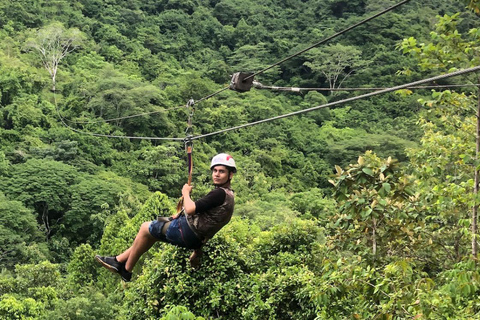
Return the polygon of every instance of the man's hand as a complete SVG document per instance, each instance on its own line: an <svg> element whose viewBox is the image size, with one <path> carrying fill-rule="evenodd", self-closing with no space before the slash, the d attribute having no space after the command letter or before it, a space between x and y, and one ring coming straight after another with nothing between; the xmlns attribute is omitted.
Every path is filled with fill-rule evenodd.
<svg viewBox="0 0 480 320"><path fill-rule="evenodd" d="M182 189L182 194L185 198L188 195L189 196L193 188L193 186L186 184L185 184Z"/></svg>
<svg viewBox="0 0 480 320"><path fill-rule="evenodd" d="M185 184L182 189L183 202L184 210L186 214L190 215L195 213L196 206L194 202L190 197L190 194L193 187L187 184Z"/></svg>

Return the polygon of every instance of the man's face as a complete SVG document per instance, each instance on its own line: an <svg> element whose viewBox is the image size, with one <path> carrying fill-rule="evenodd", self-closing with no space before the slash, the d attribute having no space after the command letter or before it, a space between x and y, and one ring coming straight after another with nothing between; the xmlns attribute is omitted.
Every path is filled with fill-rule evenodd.
<svg viewBox="0 0 480 320"><path fill-rule="evenodd" d="M233 175L233 173L229 173L229 171L226 166L220 165L216 165L212 170L212 179L214 184L217 185L222 185L226 183Z"/></svg>

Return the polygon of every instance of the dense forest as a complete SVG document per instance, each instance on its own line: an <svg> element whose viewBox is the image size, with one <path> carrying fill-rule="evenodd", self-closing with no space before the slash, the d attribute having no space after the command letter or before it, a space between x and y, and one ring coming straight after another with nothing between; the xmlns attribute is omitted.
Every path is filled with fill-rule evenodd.
<svg viewBox="0 0 480 320"><path fill-rule="evenodd" d="M243 92L224 90L235 72L258 72L399 2L391 0L247 0L243 1L223 0L70 0L2 0L0 10L0 319L480 319L477 216L479 169L479 74L471 73L284 118L218 134L211 133L391 87L480 65L479 1L412 1L254 76L256 81L266 87ZM197 199L212 189L209 167L211 156L226 151L235 158L239 170L232 181L236 202L233 220L205 245L202 268L193 271L188 260L190 251L158 242L139 262L129 284L95 264L94 254L117 254L129 247L141 223L173 213L188 175L184 139L188 135L209 135L193 142L193 198ZM277 89L288 87L303 88L291 91ZM186 104L191 99L198 102L193 107Z"/></svg>

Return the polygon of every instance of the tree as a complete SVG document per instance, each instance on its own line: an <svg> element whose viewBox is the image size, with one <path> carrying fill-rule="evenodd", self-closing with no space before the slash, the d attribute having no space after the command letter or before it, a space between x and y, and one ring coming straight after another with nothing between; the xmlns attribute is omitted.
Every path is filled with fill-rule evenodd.
<svg viewBox="0 0 480 320"><path fill-rule="evenodd" d="M182 174L184 171L183 155L178 154L184 150L179 150L178 145L167 145L145 148L139 153L138 158L129 165L126 169L126 173L130 175L138 181L148 186L151 191L160 191L170 196L177 196L182 185L184 177Z"/></svg>
<svg viewBox="0 0 480 320"><path fill-rule="evenodd" d="M52 89L55 90L55 83L59 64L63 58L64 58L82 44L85 37L77 28L66 29L60 22L55 22L38 30L37 31L35 37L29 38L26 42L26 48L36 50L39 54L43 65L50 75L52 82Z"/></svg>
<svg viewBox="0 0 480 320"><path fill-rule="evenodd" d="M367 13L372 12L378 12L395 4L395 1L391 0L381 0L383 1L375 0L367 0L366 2L365 9Z"/></svg>
<svg viewBox="0 0 480 320"><path fill-rule="evenodd" d="M42 304L37 303L34 299L31 298L19 299L13 295L9 294L4 295L0 296L0 320L17 319L34 319L34 317L40 314L43 308Z"/></svg>
<svg viewBox="0 0 480 320"><path fill-rule="evenodd" d="M335 201L329 197L325 196L321 189L315 188L310 189L310 190L293 194L290 198L291 206L294 210L298 211L307 218L314 217L321 220L325 219L330 213L334 211Z"/></svg>
<svg viewBox="0 0 480 320"><path fill-rule="evenodd" d="M359 157L357 163L349 165L349 169L345 170L336 165L336 179L331 182L335 187L335 197L340 206L340 213L331 217L331 221L334 226L342 228L346 231L338 235L340 247L345 245L351 249L358 247L361 251L362 245L370 245L373 258L384 256L387 252L392 251L392 243L400 239L399 234L408 239L408 217L405 205L407 199L412 195L412 191L409 187L409 178L403 174L394 160L390 158L384 160L379 158L369 150L364 155ZM378 248L383 254L378 254Z"/></svg>
<svg viewBox="0 0 480 320"><path fill-rule="evenodd" d="M34 214L19 201L10 201L6 199L4 195L0 192L0 264L7 268L11 268L15 265L35 261L35 262L42 258L46 258L46 248L43 248L43 241L41 232L39 232L37 223Z"/></svg>
<svg viewBox="0 0 480 320"><path fill-rule="evenodd" d="M161 245L158 250L152 250L143 268L142 273L127 289L123 302L122 315L127 319L159 318L165 312L169 312L172 306L184 306L193 312L206 318L227 319L315 319L315 283L313 269L318 263L319 246L316 240L320 235L319 229L313 221L296 220L280 225L270 232L258 233L257 226L247 221L236 218L205 245L203 267L197 271L192 271L188 264L187 250L171 246Z"/></svg>
<svg viewBox="0 0 480 320"><path fill-rule="evenodd" d="M6 159L5 154L4 152L0 151L0 175L4 175L7 171L9 164L8 160Z"/></svg>
<svg viewBox="0 0 480 320"><path fill-rule="evenodd" d="M94 283L94 279L97 277L98 269L93 259L92 258L95 254L93 248L88 244L84 244L77 247L74 252L70 261L68 264L67 269L68 274L67 277L68 283L72 286L75 291L81 292L83 287L90 286Z"/></svg>
<svg viewBox="0 0 480 320"><path fill-rule="evenodd" d="M425 235L432 243L432 249L428 254L437 257L437 264L447 261L451 263L461 261L468 253L468 236L472 231L472 220L468 218L468 211L473 209L477 202L474 187L475 182L473 177L476 165L475 156L475 142L472 134L475 130L476 118L470 114L475 104L475 100L467 95L448 91L434 93L431 100L422 100L426 110L418 122L424 133L419 147L408 150L411 171L417 179L417 186L422 219L426 222Z"/></svg>
<svg viewBox="0 0 480 320"><path fill-rule="evenodd" d="M47 239L50 238L58 223L70 206L71 200L71 186L78 180L78 172L74 167L52 160L44 160L30 159L24 163L13 166L9 173L9 177L1 180L0 185L7 197L11 197L23 202L27 207L36 211L39 221L41 221Z"/></svg>
<svg viewBox="0 0 480 320"><path fill-rule="evenodd" d="M435 29L431 34L431 43L417 43L416 39L412 37L403 40L399 47L406 53L417 59L422 70L439 70L444 72L449 71L476 66L480 65L480 29L474 28L468 31L467 35L463 35L459 32L457 27L461 20L458 13L451 16L447 15L440 17ZM477 93L476 121L475 140L475 151L473 171L474 181L473 192L475 199L479 193L480 173L478 165L480 161L480 88L478 88ZM471 223L472 243L471 241L472 252L472 256L476 258L478 251L477 229L478 207L480 200L476 200L472 205ZM480 74L471 76L470 81L473 83L480 83ZM430 105L441 105L446 102L440 98L435 102L430 102ZM458 105L460 104L451 99L452 105ZM437 98L443 95L434 94ZM464 112L461 107L458 111ZM472 0L469 5L474 5Z"/></svg>
<svg viewBox="0 0 480 320"><path fill-rule="evenodd" d="M204 318L202 317L197 317L186 308L182 306L173 306L175 307L171 307L169 311L159 320L204 320Z"/></svg>
<svg viewBox="0 0 480 320"><path fill-rule="evenodd" d="M340 44L333 45L329 45L323 49L314 48L305 54L309 61L303 63L304 65L310 68L314 73L318 73L324 76L328 82L330 89L340 88L344 81L353 74L358 72L367 65L367 61L362 59L362 53L360 49L352 46L347 46Z"/></svg>
<svg viewBox="0 0 480 320"><path fill-rule="evenodd" d="M260 70L264 68L271 63L269 57L271 56L270 49L267 43L261 42L257 44L246 44L236 49L230 57L229 61L232 66L233 70L237 71L248 72L255 72ZM269 81L273 81L277 80L280 73L280 69L278 66L271 69L266 73L262 75L262 79Z"/></svg>
<svg viewBox="0 0 480 320"><path fill-rule="evenodd" d="M62 221L62 227L66 229L62 234L73 244L78 244L87 242L93 245L98 244L100 240L102 232L105 226L105 222L110 214L110 210L114 209L119 202L119 198L122 191L122 186L117 183L106 181L96 176L89 176L85 179L83 179L71 187L71 196L70 209L64 213Z"/></svg>

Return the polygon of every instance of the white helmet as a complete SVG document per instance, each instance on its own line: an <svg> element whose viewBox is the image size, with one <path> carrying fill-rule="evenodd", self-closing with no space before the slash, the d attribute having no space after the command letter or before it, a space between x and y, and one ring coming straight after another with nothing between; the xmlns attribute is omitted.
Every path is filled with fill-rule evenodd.
<svg viewBox="0 0 480 320"><path fill-rule="evenodd" d="M218 154L212 158L211 163L210 169L213 169L213 167L219 165L223 165L227 167L229 167L232 172L236 172L236 165L234 160L233 157L228 154L224 153L219 153L221 154Z"/></svg>

